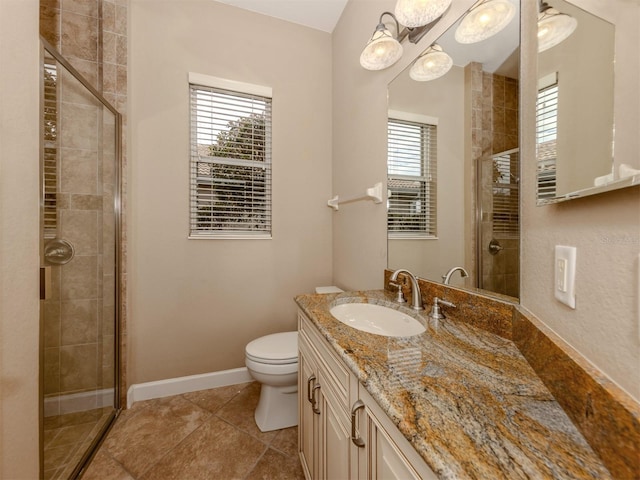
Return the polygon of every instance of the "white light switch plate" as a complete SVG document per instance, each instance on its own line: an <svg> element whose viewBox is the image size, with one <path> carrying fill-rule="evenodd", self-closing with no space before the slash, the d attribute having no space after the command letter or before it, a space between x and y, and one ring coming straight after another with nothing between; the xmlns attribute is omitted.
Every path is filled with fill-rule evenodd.
<svg viewBox="0 0 640 480"><path fill-rule="evenodd" d="M556 299L574 309L576 308L575 293L576 254L577 252L576 247L555 245L554 276L554 293Z"/></svg>

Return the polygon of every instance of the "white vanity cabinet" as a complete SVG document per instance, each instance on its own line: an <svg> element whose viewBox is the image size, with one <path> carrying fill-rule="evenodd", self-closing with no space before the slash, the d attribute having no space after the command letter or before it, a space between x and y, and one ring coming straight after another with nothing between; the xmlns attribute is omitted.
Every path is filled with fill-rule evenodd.
<svg viewBox="0 0 640 480"><path fill-rule="evenodd" d="M351 376L345 366L329 351L315 328L304 315L299 314L299 376L298 380L299 402L299 453L305 475L308 480L331 479L352 479L350 459L350 419L348 412Z"/></svg>
<svg viewBox="0 0 640 480"><path fill-rule="evenodd" d="M307 480L414 479L433 479L437 478L415 450L397 429L353 374L331 349L327 342L304 314L299 311L299 451L303 469Z"/></svg>

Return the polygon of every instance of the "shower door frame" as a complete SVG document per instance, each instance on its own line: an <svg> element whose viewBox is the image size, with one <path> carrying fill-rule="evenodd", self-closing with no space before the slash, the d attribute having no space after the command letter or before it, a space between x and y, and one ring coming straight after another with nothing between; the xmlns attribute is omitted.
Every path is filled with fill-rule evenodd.
<svg viewBox="0 0 640 480"><path fill-rule="evenodd" d="M121 379L120 324L121 294L120 289L121 271L121 195L122 187L121 183L122 175L122 116L46 39L40 36L41 47L40 64L40 90L40 172L44 170L44 75L45 55L50 55L61 65L95 97L102 105L114 115L115 131L114 159L115 163L115 184L113 209L114 215L114 240L115 245L114 260L114 300L115 304L114 313L114 397L113 410L104 425L101 432L94 438L69 477L73 479L79 478L121 411ZM40 402L39 407L40 478L44 476L44 318L45 280L42 272L44 264L43 240L40 244L41 283L40 320L40 344L39 348L40 360L39 393ZM43 236L44 228L43 201L45 192L44 175L40 174L40 194L41 198L40 219L40 231Z"/></svg>

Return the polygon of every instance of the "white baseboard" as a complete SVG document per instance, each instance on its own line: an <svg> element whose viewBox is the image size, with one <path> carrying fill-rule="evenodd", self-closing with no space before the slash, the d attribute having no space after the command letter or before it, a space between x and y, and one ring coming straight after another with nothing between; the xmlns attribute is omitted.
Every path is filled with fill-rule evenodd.
<svg viewBox="0 0 640 480"><path fill-rule="evenodd" d="M86 411L114 405L114 388L84 392L46 397L44 398L44 416L48 417Z"/></svg>
<svg viewBox="0 0 640 480"><path fill-rule="evenodd" d="M127 393L127 408L130 408L134 403L139 401L176 395L196 391L249 382L253 380L246 367L234 369L182 377L131 385Z"/></svg>

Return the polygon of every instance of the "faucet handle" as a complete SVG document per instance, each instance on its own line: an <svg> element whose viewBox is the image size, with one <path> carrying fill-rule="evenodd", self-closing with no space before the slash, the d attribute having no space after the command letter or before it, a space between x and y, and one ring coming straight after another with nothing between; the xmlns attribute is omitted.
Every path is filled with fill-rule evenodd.
<svg viewBox="0 0 640 480"><path fill-rule="evenodd" d="M450 302L441 299L437 297L434 297L434 303L431 311L429 314L430 317L437 320L446 318L444 314L440 309L440 305L444 305L446 306L455 308L457 306Z"/></svg>
<svg viewBox="0 0 640 480"><path fill-rule="evenodd" d="M437 297L435 297L435 302L449 307L456 308L456 305L451 302L440 299Z"/></svg>
<svg viewBox="0 0 640 480"><path fill-rule="evenodd" d="M403 294L402 285L397 283L391 282L389 282L389 285L393 287L397 288L397 293L396 302L399 303L406 303L406 299L405 299Z"/></svg>

